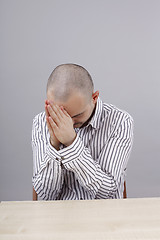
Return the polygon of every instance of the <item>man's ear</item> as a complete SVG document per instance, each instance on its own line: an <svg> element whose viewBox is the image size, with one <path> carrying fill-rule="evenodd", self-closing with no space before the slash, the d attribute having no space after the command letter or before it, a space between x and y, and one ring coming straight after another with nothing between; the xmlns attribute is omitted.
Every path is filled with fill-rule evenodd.
<svg viewBox="0 0 160 240"><path fill-rule="evenodd" d="M92 100L94 104L97 102L99 95L99 91L96 91L96 92L92 94Z"/></svg>

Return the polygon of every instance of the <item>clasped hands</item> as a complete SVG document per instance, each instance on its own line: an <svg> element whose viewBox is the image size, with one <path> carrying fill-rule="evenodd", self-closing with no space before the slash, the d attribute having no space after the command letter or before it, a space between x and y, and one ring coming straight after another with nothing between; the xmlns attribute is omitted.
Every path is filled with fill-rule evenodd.
<svg viewBox="0 0 160 240"><path fill-rule="evenodd" d="M63 106L60 107L52 102L51 102L48 100L46 100L45 103L45 110L46 116L47 126L49 130L50 136L50 142L52 146L58 150L61 143L67 146L71 145L73 141L74 141L76 137L76 133L73 127L73 123L72 119L65 109L64 110Z"/></svg>

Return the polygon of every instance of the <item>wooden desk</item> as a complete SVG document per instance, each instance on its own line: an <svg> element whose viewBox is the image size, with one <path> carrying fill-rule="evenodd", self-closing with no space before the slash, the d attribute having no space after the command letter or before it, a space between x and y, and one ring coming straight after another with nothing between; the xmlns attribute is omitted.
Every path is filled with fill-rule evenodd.
<svg viewBox="0 0 160 240"><path fill-rule="evenodd" d="M120 239L127 240L134 239L139 240L148 239L148 240L155 239L160 240L160 198L148 198L144 199L133 199L111 200L107 200L63 201L43 201L9 202L0 202L0 240L29 240L41 240L39 239L48 240L83 240L109 240L113 239L120 240Z"/></svg>

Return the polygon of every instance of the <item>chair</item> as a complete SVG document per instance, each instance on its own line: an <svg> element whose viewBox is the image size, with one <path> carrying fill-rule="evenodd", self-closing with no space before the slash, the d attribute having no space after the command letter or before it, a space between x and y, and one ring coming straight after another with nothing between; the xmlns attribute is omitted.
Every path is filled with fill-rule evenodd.
<svg viewBox="0 0 160 240"><path fill-rule="evenodd" d="M124 199L127 198L126 184L126 181L124 181L124 186L123 197ZM33 201L37 201L37 194L35 190L34 189L33 187Z"/></svg>
<svg viewBox="0 0 160 240"><path fill-rule="evenodd" d="M124 181L124 185L123 198L126 199L127 197L126 185L126 181Z"/></svg>
<svg viewBox="0 0 160 240"><path fill-rule="evenodd" d="M37 201L37 194L35 190L34 189L33 187L33 201Z"/></svg>

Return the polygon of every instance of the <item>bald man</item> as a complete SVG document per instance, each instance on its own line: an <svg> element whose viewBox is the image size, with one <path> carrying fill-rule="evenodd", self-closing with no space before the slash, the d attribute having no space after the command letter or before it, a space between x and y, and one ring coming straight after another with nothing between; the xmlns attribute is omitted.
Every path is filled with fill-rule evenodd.
<svg viewBox="0 0 160 240"><path fill-rule="evenodd" d="M94 87L92 79L87 70L81 66L74 64L62 64L54 69L48 80L47 87L47 98L45 102L45 111L37 115L33 121L32 138L33 160L33 175L32 180L33 186L40 199L49 200L63 200L123 198L123 189L127 166L127 164L130 154L133 138L133 118L126 112L121 110L114 106L102 102L99 96L99 91L94 91Z"/></svg>

